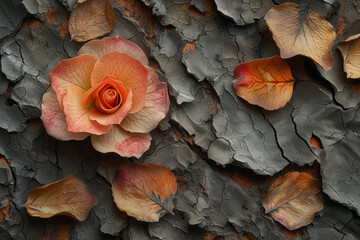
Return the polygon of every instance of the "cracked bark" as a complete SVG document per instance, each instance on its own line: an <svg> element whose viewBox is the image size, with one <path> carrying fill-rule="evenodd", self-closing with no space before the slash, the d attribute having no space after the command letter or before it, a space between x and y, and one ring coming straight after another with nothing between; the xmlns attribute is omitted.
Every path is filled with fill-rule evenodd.
<svg viewBox="0 0 360 240"><path fill-rule="evenodd" d="M232 88L233 68L239 63L278 54L278 50L263 20L268 8L285 1L247 0L240 1L226 0L154 0L112 1L116 16L116 26L108 36L119 35L136 43L145 51L160 80L168 82L171 98L171 106L169 114L152 134L153 139L151 149L138 161L157 163L168 167L177 176L178 192L175 198L175 216L166 215L157 223L138 222L117 209L112 199L107 162L121 159L115 154L100 154L93 149L89 139L82 141L60 142L47 135L39 119L42 96L50 84L49 73L60 60L75 56L82 44L71 41L66 29L69 12L77 1L69 0L5 0L0 3L0 51L1 55L0 98L0 239L222 239L323 239L360 239L360 196L357 187L360 183L359 141L360 129L359 95L354 89L355 80L347 79L342 70L341 55L333 48L335 66L327 73L304 57L295 57L289 61L294 76L297 80L291 101L282 109L271 112L252 106L236 96ZM261 205L261 200L275 178L293 170L309 171L322 179L324 210L317 214L313 223L292 233L266 215ZM31 189L60 179L71 173L88 184L95 194L98 202L85 222L77 222L65 217L42 219L29 217L23 206ZM360 10L358 1L302 1L292 1L309 5L337 27L341 16L347 27L340 38L356 33ZM324 149L314 148L309 140L315 135L320 139Z"/></svg>

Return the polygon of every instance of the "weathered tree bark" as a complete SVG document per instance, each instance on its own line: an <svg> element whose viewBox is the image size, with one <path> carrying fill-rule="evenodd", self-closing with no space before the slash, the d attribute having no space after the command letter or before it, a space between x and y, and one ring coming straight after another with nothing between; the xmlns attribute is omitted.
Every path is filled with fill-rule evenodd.
<svg viewBox="0 0 360 240"><path fill-rule="evenodd" d="M273 6L288 1L251 0L113 0L116 17L116 26L108 36L119 35L136 43L146 52L161 81L167 82L170 89L171 105L169 114L152 133L153 140L150 150L140 159L131 161L156 163L168 167L177 176L178 190L175 200L174 216L167 214L157 223L138 222L117 209L111 196L111 186L104 177L108 160L121 159L117 154L100 154L93 149L90 140L61 142L49 137L40 122L42 96L50 85L49 74L60 60L75 56L82 44L70 40L67 27L68 16L77 1L73 0L1 0L0 5L0 51L1 55L0 96L0 239L177 239L310 239L360 239L360 139L359 80L346 79L340 54L334 45L334 67L326 72L305 57L297 56L289 60L296 83L292 99L284 108L270 112L249 104L235 95L232 85L234 67L239 63L280 54L263 19L267 11ZM292 170L306 171L322 179L324 209L318 213L312 224L292 232L288 231L264 212L261 201L274 179ZM96 195L97 204L83 223L65 217L55 217L48 219L29 217L23 205L31 189L62 179L69 174L73 174L88 184ZM343 40L347 34L360 33L360 1L301 0L292 2L306 4L322 15L335 27ZM314 147L315 140L320 148Z"/></svg>

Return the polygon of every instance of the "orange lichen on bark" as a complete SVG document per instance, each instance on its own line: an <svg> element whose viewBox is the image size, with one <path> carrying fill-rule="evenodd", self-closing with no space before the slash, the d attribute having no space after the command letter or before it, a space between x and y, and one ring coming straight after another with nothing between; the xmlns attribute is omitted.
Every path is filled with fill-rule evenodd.
<svg viewBox="0 0 360 240"><path fill-rule="evenodd" d="M56 21L60 20L61 18L61 14L60 14L58 9L55 9L49 8L48 11L46 18L48 23L51 24L52 24Z"/></svg>
<svg viewBox="0 0 360 240"><path fill-rule="evenodd" d="M146 33L149 36L148 41L151 42L153 37L155 37L154 31L159 32L159 29L154 26L153 20L153 16L150 8L145 7L143 3L141 1L137 0L117 0L117 1L120 5L121 6L125 8L124 12L127 16L132 18L138 23L140 27L144 28L145 27L149 29L145 29Z"/></svg>
<svg viewBox="0 0 360 240"><path fill-rule="evenodd" d="M190 42L186 43L183 49L183 53L186 53L192 50L195 50L196 49L196 45L197 41L193 41L195 42Z"/></svg>
<svg viewBox="0 0 360 240"><path fill-rule="evenodd" d="M337 26L336 27L336 38L338 38L344 31L346 27L346 25L343 18L341 17L339 17L339 22Z"/></svg>
<svg viewBox="0 0 360 240"><path fill-rule="evenodd" d="M0 221L9 220L11 221L11 218L8 218L9 214L11 210L12 199L13 197L11 194L9 197L9 204L5 207L1 209L0 210ZM3 159L4 158L0 158L1 162ZM4 161L8 164L6 160Z"/></svg>
<svg viewBox="0 0 360 240"><path fill-rule="evenodd" d="M212 0L206 0L207 10L205 13L200 12L193 6L189 4L191 3L187 3L183 5L182 4L182 9L184 9L188 10L191 14L204 18L206 18L214 14L216 10L216 6L214 1Z"/></svg>
<svg viewBox="0 0 360 240"><path fill-rule="evenodd" d="M57 28L59 31L60 38L61 37L64 39L69 32L68 23L68 17L67 15L64 21L61 25L57 26Z"/></svg>

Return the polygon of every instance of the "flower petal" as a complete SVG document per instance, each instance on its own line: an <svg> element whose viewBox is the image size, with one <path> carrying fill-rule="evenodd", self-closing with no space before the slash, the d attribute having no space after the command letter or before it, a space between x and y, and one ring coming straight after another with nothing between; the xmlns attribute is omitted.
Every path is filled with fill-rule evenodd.
<svg viewBox="0 0 360 240"><path fill-rule="evenodd" d="M78 86L74 86L69 88L64 98L63 102L64 108L64 112L66 116L66 121L68 126L68 130L74 132L86 132L98 135L108 133L111 129L113 125L104 126L95 121L89 119L89 112L94 106L91 104L84 106L81 103L81 97L85 90Z"/></svg>
<svg viewBox="0 0 360 240"><path fill-rule="evenodd" d="M78 55L83 54L90 54L98 58L107 53L115 51L126 53L142 62L143 65L148 65L148 61L147 57L142 49L136 44L128 40L126 40L117 35L118 36L104 38L100 40L93 40L83 45L79 50Z"/></svg>
<svg viewBox="0 0 360 240"><path fill-rule="evenodd" d="M99 112L94 106L89 112L89 119L97 122L102 125L119 124L126 116L128 112L131 108L132 98L132 91L130 90L127 95L127 98L123 101L121 106L120 107L115 113L109 114L104 113L106 114Z"/></svg>
<svg viewBox="0 0 360 240"><path fill-rule="evenodd" d="M115 78L123 82L125 87L131 89L133 94L132 103L132 107L129 113L133 113L137 112L144 106L145 100L145 96L147 89L147 82L149 71L140 61L132 57L125 53L115 52L111 52L106 54L99 58L94 67L93 71L91 75L91 83L93 87L102 80L106 76L110 74Z"/></svg>
<svg viewBox="0 0 360 240"><path fill-rule="evenodd" d="M50 74L51 80L51 84L56 93L59 104L61 109L63 109L63 99L67 91L67 89L73 86L77 86L85 90L89 89L91 86L90 76L96 60L94 56L86 54L87 55L83 55L69 59L61 60Z"/></svg>
<svg viewBox="0 0 360 240"><path fill-rule="evenodd" d="M138 112L133 114L129 114L121 123L121 127L128 131L133 132L147 133L151 131L156 128L159 123L166 115L169 109L170 103L167 88L167 84L159 81L157 75L153 69L149 68L150 74L148 82L148 86L146 94L144 107Z"/></svg>
<svg viewBox="0 0 360 240"><path fill-rule="evenodd" d="M111 152L115 152L124 157L130 157L135 156L133 157L140 158L143 154L143 153L149 149L151 140L151 136L149 133L143 134L130 133L124 130L118 125L114 125L112 129L109 133L100 136L92 135L91 138L93 147L98 151L104 153Z"/></svg>
<svg viewBox="0 0 360 240"><path fill-rule="evenodd" d="M42 113L41 118L43 122L45 128L48 134L59 140L65 141L70 140L82 140L91 134L85 133L76 133L68 131L68 127L66 123L65 116L60 107L56 95L55 91L51 88L43 95L42 108Z"/></svg>

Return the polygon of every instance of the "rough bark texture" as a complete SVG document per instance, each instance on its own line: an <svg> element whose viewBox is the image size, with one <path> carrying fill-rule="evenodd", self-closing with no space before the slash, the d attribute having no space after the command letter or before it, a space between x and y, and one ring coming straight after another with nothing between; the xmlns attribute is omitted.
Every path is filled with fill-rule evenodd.
<svg viewBox="0 0 360 240"><path fill-rule="evenodd" d="M152 133L153 139L150 150L137 162L151 162L167 166L177 176L178 192L175 198L174 216L166 215L157 223L138 222L117 209L111 196L111 186L104 177L107 160L122 160L117 154L101 154L92 149L90 140L62 142L47 136L40 120L42 96L50 85L49 73L60 60L75 56L82 44L70 40L67 27L68 16L76 0L1 0L0 5L0 50L1 56L0 95L0 239L95 239L267 239L331 239L348 240L360 238L360 138L359 81L346 79L339 51L334 47L333 52L335 63L333 68L326 72L310 60L300 56L290 59L293 74L297 81L291 101L282 109L270 112L249 104L235 95L232 85L234 67L239 63L278 54L278 50L263 19L267 11L273 6L287 1L251 0L116 0L112 2L116 16L116 26L108 36L119 35L136 43L144 49L161 80L169 84L171 97L171 108L168 115ZM274 179L292 170L304 170L322 178L324 208L309 226L290 232L264 213L261 201ZM29 217L23 205L31 189L62 179L72 173L90 186L98 201L85 222L78 222L65 217L55 217L48 219ZM294 2L308 4L337 28L341 39L359 31L360 1L303 0ZM311 143L315 139L321 140L322 149L314 147Z"/></svg>

